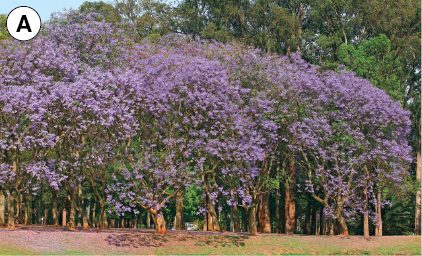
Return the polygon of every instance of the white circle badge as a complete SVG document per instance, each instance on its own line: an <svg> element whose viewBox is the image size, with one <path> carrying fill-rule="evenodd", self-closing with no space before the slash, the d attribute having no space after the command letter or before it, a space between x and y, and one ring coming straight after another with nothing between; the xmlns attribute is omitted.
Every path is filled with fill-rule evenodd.
<svg viewBox="0 0 422 256"><path fill-rule="evenodd" d="M21 6L12 10L8 15L6 23L8 31L12 37L16 39L21 41L25 41L30 40L36 36L40 30L41 26L41 19L38 13L33 9L29 7L25 6Z"/></svg>

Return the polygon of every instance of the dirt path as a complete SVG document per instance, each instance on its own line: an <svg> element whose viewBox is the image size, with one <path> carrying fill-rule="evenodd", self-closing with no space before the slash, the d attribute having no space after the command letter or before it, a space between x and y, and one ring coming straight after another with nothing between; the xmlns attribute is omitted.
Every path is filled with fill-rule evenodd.
<svg viewBox="0 0 422 256"><path fill-rule="evenodd" d="M152 229L131 229L127 228L105 229L97 233L96 229L82 230L79 226L75 232L62 227L42 226L33 225L29 226L17 225L17 230L8 230L0 227L0 254L199 254L203 255L242 254L324 254L372 254L387 255L391 254L400 255L421 255L421 236L374 237L352 236L347 237L331 236L315 236L271 234L261 234L257 236L250 236L246 233L190 231L180 231L170 230L167 235L157 235Z"/></svg>

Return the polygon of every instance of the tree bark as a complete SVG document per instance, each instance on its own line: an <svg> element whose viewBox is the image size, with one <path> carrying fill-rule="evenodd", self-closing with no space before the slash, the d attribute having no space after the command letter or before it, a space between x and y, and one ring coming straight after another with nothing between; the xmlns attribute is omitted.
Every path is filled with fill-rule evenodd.
<svg viewBox="0 0 422 256"><path fill-rule="evenodd" d="M304 230L303 234L311 234L311 226L310 222L311 212L311 203L309 197L308 199L306 211L305 217Z"/></svg>
<svg viewBox="0 0 422 256"><path fill-rule="evenodd" d="M217 216L215 209L215 205L212 204L210 199L209 198L208 194L206 197L207 200L206 201L208 213L207 214L207 230L210 231L220 231L220 228Z"/></svg>
<svg viewBox="0 0 422 256"><path fill-rule="evenodd" d="M377 200L376 211L378 216L377 221L376 227L375 230L375 236L382 236L382 222L381 205L381 189L382 188L378 187L377 196Z"/></svg>
<svg viewBox="0 0 422 256"><path fill-rule="evenodd" d="M415 215L415 235L421 235L421 194L420 185L417 192L416 200ZM421 180L421 158L420 143L420 139L419 141L419 149L417 152L417 161L416 174L416 178L419 182L420 184Z"/></svg>
<svg viewBox="0 0 422 256"><path fill-rule="evenodd" d="M335 224L333 220L330 220L329 225L329 235L334 235L335 233Z"/></svg>
<svg viewBox="0 0 422 256"><path fill-rule="evenodd" d="M271 233L271 228L270 215L269 198L269 194L266 194L262 196L262 214L261 216L263 221L262 222L262 232L265 233Z"/></svg>
<svg viewBox="0 0 422 256"><path fill-rule="evenodd" d="M149 212L150 212L152 217L154 221L155 230L156 229L158 234L163 234L163 235L167 234L166 229L166 222L162 213L159 216L158 211L150 209Z"/></svg>
<svg viewBox="0 0 422 256"><path fill-rule="evenodd" d="M38 224L41 225L43 224L42 219L43 216L42 211L42 186L41 184L40 192L38 198Z"/></svg>
<svg viewBox="0 0 422 256"><path fill-rule="evenodd" d="M276 210L275 216L276 220L276 228L275 233L281 233L281 229L280 214L280 197L279 195L280 191L281 190L277 189L276 194L276 200L275 204Z"/></svg>
<svg viewBox="0 0 422 256"><path fill-rule="evenodd" d="M0 189L0 226L4 226L6 225L5 220L5 206L6 202L4 193Z"/></svg>
<svg viewBox="0 0 422 256"><path fill-rule="evenodd" d="M54 188L52 191L52 212L53 222L53 226L59 226L58 212L57 209L57 202L58 190L57 192Z"/></svg>
<svg viewBox="0 0 422 256"><path fill-rule="evenodd" d="M36 214L35 201L36 198L33 194L32 199L32 224L36 224L37 223L36 218Z"/></svg>
<svg viewBox="0 0 422 256"><path fill-rule="evenodd" d="M363 215L363 235L365 236L369 236L369 220L368 215L369 214L365 213ZM364 197L365 199L364 211L366 212L368 207L368 197L366 185L367 182L365 181Z"/></svg>
<svg viewBox="0 0 422 256"><path fill-rule="evenodd" d="M324 206L321 206L320 209L320 230L319 234L322 235L326 234L325 233L324 216Z"/></svg>
<svg viewBox="0 0 422 256"><path fill-rule="evenodd" d="M251 205L253 206L249 208L248 211L249 223L248 221L249 227L249 231L251 235L258 235L257 225L256 220L256 216L257 206L255 205Z"/></svg>
<svg viewBox="0 0 422 256"><path fill-rule="evenodd" d="M247 215L246 211L244 207L241 207L242 211L242 232L248 232L247 225L248 227L247 222L248 222L247 219Z"/></svg>
<svg viewBox="0 0 422 256"><path fill-rule="evenodd" d="M22 205L23 197L21 193L18 198L19 198L19 201L17 205L18 207L18 212L17 210L19 218L22 218Z"/></svg>
<svg viewBox="0 0 422 256"><path fill-rule="evenodd" d="M343 205L337 205L335 213L336 213L335 228L335 234L337 235L341 235L348 236L348 229L342 212L343 210Z"/></svg>
<svg viewBox="0 0 422 256"><path fill-rule="evenodd" d="M93 199L92 202L93 200L92 205L92 214L91 212L92 216L92 223L94 227L96 223L96 217L95 219L96 215L95 217L96 213L95 215L96 209L96 203L94 198L91 199Z"/></svg>
<svg viewBox="0 0 422 256"><path fill-rule="evenodd" d="M227 214L226 217L226 226L225 224L226 228L225 231L231 231L231 225L230 214Z"/></svg>
<svg viewBox="0 0 422 256"><path fill-rule="evenodd" d="M282 192L280 199L280 203L281 207L280 211L281 219L281 233L284 234L286 233L286 229L285 227L286 223L285 204L285 192L283 189Z"/></svg>
<svg viewBox="0 0 422 256"><path fill-rule="evenodd" d="M66 210L67 209L63 208L62 215L62 226L65 227L67 223L66 220Z"/></svg>
<svg viewBox="0 0 422 256"><path fill-rule="evenodd" d="M9 196L7 198L7 211L8 215L7 222L7 229L15 229L15 210L14 203L16 196L17 198L16 192L11 192Z"/></svg>
<svg viewBox="0 0 422 256"><path fill-rule="evenodd" d="M30 225L30 205L29 194L25 194L24 198L25 202L24 220L25 225Z"/></svg>
<svg viewBox="0 0 422 256"><path fill-rule="evenodd" d="M184 221L184 212L183 201L182 192L178 192L175 198L176 202L176 208L175 225L175 229L178 230L185 230Z"/></svg>
<svg viewBox="0 0 422 256"><path fill-rule="evenodd" d="M314 205L312 208L311 221L311 234L313 235L317 235L317 222L316 218L317 212L316 214L317 209Z"/></svg>
<svg viewBox="0 0 422 256"><path fill-rule="evenodd" d="M89 229L89 225L88 218L89 220L87 204L87 200L83 198L81 198L82 202L82 223L83 229Z"/></svg>
<svg viewBox="0 0 422 256"><path fill-rule="evenodd" d="M70 186L69 192L70 194L70 205L69 220L68 229L72 231L76 230L75 229L75 225L76 209L76 193L75 188Z"/></svg>
<svg viewBox="0 0 422 256"><path fill-rule="evenodd" d="M341 235L348 236L348 229L345 220L343 216L341 216L336 219L336 235Z"/></svg>
<svg viewBox="0 0 422 256"><path fill-rule="evenodd" d="M258 200L257 213L258 217L257 230L258 233L262 233L263 231L264 222L263 217L263 205L262 201L263 197L261 194L259 197L258 195Z"/></svg>
<svg viewBox="0 0 422 256"><path fill-rule="evenodd" d="M295 220L296 210L294 196L294 187L296 183L295 162L293 157L291 157L289 163L289 174L290 180L293 182L286 184L285 197L285 228L286 234L294 234Z"/></svg>
<svg viewBox="0 0 422 256"><path fill-rule="evenodd" d="M44 210L44 223L42 224L47 225L48 214L48 210L46 207Z"/></svg>
<svg viewBox="0 0 422 256"><path fill-rule="evenodd" d="M150 217L150 213L148 210L147 214L146 225L149 230L151 228Z"/></svg>
<svg viewBox="0 0 422 256"><path fill-rule="evenodd" d="M105 207L103 203L101 210L102 216L102 228L107 229L108 227L107 214L106 216Z"/></svg>
<svg viewBox="0 0 422 256"><path fill-rule="evenodd" d="M210 200L208 195L206 196L207 206L207 211L208 209L207 215L208 219L207 220L207 230L209 231L213 231L213 216L211 214L210 209L211 205Z"/></svg>
<svg viewBox="0 0 422 256"><path fill-rule="evenodd" d="M233 214L234 228L234 232L240 232L240 225L239 214L237 206L233 206Z"/></svg>

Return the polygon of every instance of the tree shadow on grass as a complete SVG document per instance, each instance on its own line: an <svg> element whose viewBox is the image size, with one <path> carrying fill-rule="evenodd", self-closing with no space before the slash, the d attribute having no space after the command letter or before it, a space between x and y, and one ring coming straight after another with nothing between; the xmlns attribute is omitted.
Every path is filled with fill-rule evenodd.
<svg viewBox="0 0 422 256"><path fill-rule="evenodd" d="M172 234L163 235L155 234L112 234L108 235L105 241L112 245L119 247L131 247L135 248L144 247L152 247L156 248L161 247L165 245L170 241L174 243L183 242L181 243L192 242L193 246L198 246L202 247L207 246L220 247L228 247L233 245L237 247L245 247L245 239L248 239L248 236L208 236L200 235L192 236L194 235Z"/></svg>

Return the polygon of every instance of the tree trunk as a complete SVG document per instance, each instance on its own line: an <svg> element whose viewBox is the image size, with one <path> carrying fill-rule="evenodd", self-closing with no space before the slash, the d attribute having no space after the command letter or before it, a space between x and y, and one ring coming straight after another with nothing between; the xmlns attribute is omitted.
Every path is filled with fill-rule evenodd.
<svg viewBox="0 0 422 256"><path fill-rule="evenodd" d="M175 198L176 200L176 208L175 225L175 229L178 230L185 230L184 223L184 212L183 201L182 192L178 192Z"/></svg>
<svg viewBox="0 0 422 256"><path fill-rule="evenodd" d="M94 227L96 223L95 213L96 211L96 203L94 198L93 197L92 208L92 214L91 212L92 216L92 221Z"/></svg>
<svg viewBox="0 0 422 256"><path fill-rule="evenodd" d="M46 207L44 210L44 225L47 225L48 214L48 210Z"/></svg>
<svg viewBox="0 0 422 256"><path fill-rule="evenodd" d="M276 200L275 204L276 210L276 228L275 233L281 233L281 229L280 214L280 199L279 192L280 194L280 189L277 189L276 194Z"/></svg>
<svg viewBox="0 0 422 256"><path fill-rule="evenodd" d="M320 230L319 234L322 235L326 234L325 233L324 216L324 206L321 206L320 209Z"/></svg>
<svg viewBox="0 0 422 256"><path fill-rule="evenodd" d="M215 205L212 204L210 200L208 200L208 222L207 220L208 227L208 231L220 231L220 227L218 221L217 215L215 209Z"/></svg>
<svg viewBox="0 0 422 256"><path fill-rule="evenodd" d="M0 189L0 226L4 226L6 225L5 220L5 206L6 202L4 193Z"/></svg>
<svg viewBox="0 0 422 256"><path fill-rule="evenodd" d="M75 229L75 225L76 209L76 192L74 187L70 187L69 194L70 192L70 205L69 220L68 229L72 231L76 230Z"/></svg>
<svg viewBox="0 0 422 256"><path fill-rule="evenodd" d="M281 233L284 234L286 233L286 229L285 227L286 223L285 204L285 192L283 189L282 192L280 199L280 203L281 209L280 208L281 222Z"/></svg>
<svg viewBox="0 0 422 256"><path fill-rule="evenodd" d="M54 188L52 191L52 210L53 226L59 226L58 212L57 209L57 193L58 193Z"/></svg>
<svg viewBox="0 0 422 256"><path fill-rule="evenodd" d="M7 222L8 222L7 229L15 229L15 213L14 202L17 195L16 196L16 192L11 192L9 196L7 198L7 211L8 215Z"/></svg>
<svg viewBox="0 0 422 256"><path fill-rule="evenodd" d="M335 233L335 224L333 220L330 220L329 225L329 235L334 235Z"/></svg>
<svg viewBox="0 0 422 256"><path fill-rule="evenodd" d="M369 236L369 220L368 215L367 213L364 213L363 216L363 235L365 236ZM365 179L364 184L365 188L364 189L364 201L365 199L364 207L364 211L366 212L368 209L368 201L367 186L367 182Z"/></svg>
<svg viewBox="0 0 422 256"><path fill-rule="evenodd" d="M418 188L416 199L415 222L415 235L421 235L421 191L419 186ZM421 157L420 144L420 140L419 142L419 149L417 152L417 158L416 177L417 181L421 182Z"/></svg>
<svg viewBox="0 0 422 256"><path fill-rule="evenodd" d="M262 224L263 224L262 228L262 232L265 233L271 233L271 228L270 215L269 198L269 194L266 194L262 196L262 216L261 216L263 220Z"/></svg>
<svg viewBox="0 0 422 256"><path fill-rule="evenodd" d="M263 210L262 195L260 195L259 197L258 195L258 200L257 213L258 217L257 230L258 233L262 233L263 231L264 222L263 217Z"/></svg>
<svg viewBox="0 0 422 256"><path fill-rule="evenodd" d="M104 205L103 204L101 208L102 218L102 228L107 229L108 227L107 215L106 214Z"/></svg>
<svg viewBox="0 0 422 256"><path fill-rule="evenodd" d="M286 184L285 197L285 233L288 234L294 234L296 209L295 205L294 194L294 187L296 184L295 163L294 159L295 158L291 157L289 163L289 176L292 183Z"/></svg>
<svg viewBox="0 0 422 256"><path fill-rule="evenodd" d="M41 225L43 224L42 217L43 217L42 210L42 187L41 185L40 192L40 193L38 197L38 224Z"/></svg>
<svg viewBox="0 0 422 256"><path fill-rule="evenodd" d="M36 212L35 203L36 199L35 201L36 197L34 196L32 196L32 224L37 224L36 219Z"/></svg>
<svg viewBox="0 0 422 256"><path fill-rule="evenodd" d="M24 199L25 203L24 220L25 225L30 225L30 205L29 194L25 194Z"/></svg>
<svg viewBox="0 0 422 256"><path fill-rule="evenodd" d="M88 218L89 220L87 204L87 200L83 198L81 198L82 202L82 223L83 229L89 229L89 225Z"/></svg>
<svg viewBox="0 0 422 256"><path fill-rule="evenodd" d="M246 211L244 207L241 207L242 211L242 232L246 232L248 231L247 226L248 226L247 223L248 222L247 219L247 215Z"/></svg>
<svg viewBox="0 0 422 256"><path fill-rule="evenodd" d="M311 221L311 234L313 235L317 235L317 222L316 218L317 212L316 214L317 209L314 205L312 208Z"/></svg>
<svg viewBox="0 0 422 256"><path fill-rule="evenodd" d="M234 228L234 232L240 232L240 225L239 214L237 206L233 206L233 216Z"/></svg>
<svg viewBox="0 0 422 256"><path fill-rule="evenodd" d="M208 214L209 213L205 212L204 216L203 231L207 231L208 229Z"/></svg>
<svg viewBox="0 0 422 256"><path fill-rule="evenodd" d="M17 210L19 218L22 218L22 206L23 196L21 193L19 196L18 208L18 212Z"/></svg>
<svg viewBox="0 0 422 256"><path fill-rule="evenodd" d="M307 206L306 210L304 231L303 234L311 234L311 226L310 222L311 208L311 203L309 197L308 199Z"/></svg>
<svg viewBox="0 0 422 256"><path fill-rule="evenodd" d="M257 206L255 205L251 205L253 206L248 209L248 213L249 221L248 220L249 227L249 231L251 235L256 235L258 234L257 227L256 218L256 214Z"/></svg>
<svg viewBox="0 0 422 256"><path fill-rule="evenodd" d="M150 212L148 211L147 213L146 226L149 230L151 228L150 217Z"/></svg>
<svg viewBox="0 0 422 256"><path fill-rule="evenodd" d="M213 224L212 220L212 216L208 210L207 215L207 230L209 231L213 231L213 227L212 223Z"/></svg>
<svg viewBox="0 0 422 256"><path fill-rule="evenodd" d="M343 205L338 205L337 204L335 214L336 212L335 229L335 234L337 235L341 235L348 236L348 229L342 212L343 210Z"/></svg>
<svg viewBox="0 0 422 256"><path fill-rule="evenodd" d="M382 236L382 223L381 206L381 189L382 188L378 187L377 196L377 200L376 211L378 216L377 221L376 227L375 230L375 236Z"/></svg>
<svg viewBox="0 0 422 256"><path fill-rule="evenodd" d="M341 235L348 236L348 229L344 218L341 214L336 220L336 235Z"/></svg>
<svg viewBox="0 0 422 256"><path fill-rule="evenodd" d="M212 216L210 212L210 204L211 206L209 197L207 194L206 199L207 204L206 209L208 210L207 215L208 219L207 220L207 230L209 231L213 231L213 223Z"/></svg>
<svg viewBox="0 0 422 256"><path fill-rule="evenodd" d="M67 209L63 208L62 215L62 226L65 227L67 223L66 220L66 210Z"/></svg>
<svg viewBox="0 0 422 256"><path fill-rule="evenodd" d="M166 222L162 213L159 216L158 211L154 210L149 210L151 213L152 219L153 217L154 223L155 229L156 229L158 234L163 234L163 235L167 234L166 229Z"/></svg>

